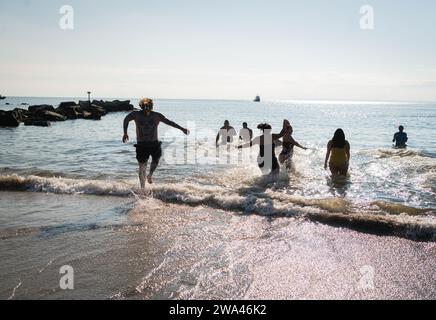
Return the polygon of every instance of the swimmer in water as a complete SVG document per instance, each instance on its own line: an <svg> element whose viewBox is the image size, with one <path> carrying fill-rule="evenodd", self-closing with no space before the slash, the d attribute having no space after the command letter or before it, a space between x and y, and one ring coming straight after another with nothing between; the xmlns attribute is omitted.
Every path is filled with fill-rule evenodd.
<svg viewBox="0 0 436 320"><path fill-rule="evenodd" d="M280 138L283 137L285 130L283 129L280 134L271 134L272 128L268 123L259 124L257 128L262 131L262 135L255 138L251 141L245 144L238 146L239 149L248 147L252 147L254 145L259 145L259 152L257 160L259 167L263 174L267 174L268 173L272 175L280 173L280 167L277 158L275 154L275 148L278 143Z"/></svg>
<svg viewBox="0 0 436 320"><path fill-rule="evenodd" d="M348 172L350 156L350 146L349 142L345 139L345 135L343 129L337 129L332 140L329 141L327 147L327 152L326 154L324 168L327 169L327 163L329 163L330 170L333 175L337 175L346 176Z"/></svg>
<svg viewBox="0 0 436 320"><path fill-rule="evenodd" d="M291 167L293 154L294 150L294 146L298 147L304 150L307 150L307 148L298 143L292 136L293 132L293 128L290 124L288 120L284 120L283 129L284 127L284 132L282 146L282 151L279 155L279 160L281 165L285 164L287 170L290 170Z"/></svg>
<svg viewBox="0 0 436 320"><path fill-rule="evenodd" d="M393 142L396 143L395 147L398 148L406 148L407 146L408 138L407 133L404 132L404 128L403 126L399 126L399 132L398 132L394 135Z"/></svg>

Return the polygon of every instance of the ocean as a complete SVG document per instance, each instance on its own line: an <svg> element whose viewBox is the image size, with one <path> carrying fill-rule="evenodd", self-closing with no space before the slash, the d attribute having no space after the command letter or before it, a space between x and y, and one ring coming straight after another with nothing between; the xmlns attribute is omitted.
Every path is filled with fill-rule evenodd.
<svg viewBox="0 0 436 320"><path fill-rule="evenodd" d="M164 152L162 161L154 176L155 184L147 186L144 194L140 192L135 155L135 126L132 122L129 129L130 143L122 144L122 122L127 113L110 113L100 121L78 120L54 123L48 128L34 127L0 128L0 299L279 299L436 298L436 156L435 133L436 103L282 101L176 100L155 100L155 111L191 130L187 138L179 131L161 124L159 130ZM283 170L278 177L262 176L256 164L257 149L238 151L235 146L216 152L215 136L226 119L239 131L245 121L258 136L257 124L264 122L271 124L275 133L280 131L283 119L288 119L294 127L293 137L309 150L295 149L292 167L289 172ZM342 128L351 146L350 176L342 179L333 178L323 167L327 143L337 128ZM15 97L0 101L0 109L7 110L22 107L21 103L58 105L61 101L80 100L76 98L39 98ZM59 286L60 268L69 264L74 270L74 290L64 290ZM404 125L409 137L408 149L393 149L391 140L399 125ZM373 286L361 287L366 270L371 270ZM131 99L136 106L138 99Z"/></svg>

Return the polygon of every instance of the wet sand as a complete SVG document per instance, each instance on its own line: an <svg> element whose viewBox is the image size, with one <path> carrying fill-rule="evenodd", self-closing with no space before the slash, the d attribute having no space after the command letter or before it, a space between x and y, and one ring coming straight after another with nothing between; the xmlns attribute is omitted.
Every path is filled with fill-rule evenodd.
<svg viewBox="0 0 436 320"><path fill-rule="evenodd" d="M27 208L33 203L40 219L23 227L2 222L0 249L2 258L0 288L0 299L220 299L436 299L436 242L418 242L402 238L365 233L309 221L302 218L261 216L222 211L200 206L196 208L166 203L152 199L132 200L106 197L11 193L1 192L1 203L20 200L25 195L27 199ZM74 269L74 290L63 291L59 287L59 270L62 265L71 265ZM59 222L48 218L61 215ZM43 221L51 221L48 227Z"/></svg>

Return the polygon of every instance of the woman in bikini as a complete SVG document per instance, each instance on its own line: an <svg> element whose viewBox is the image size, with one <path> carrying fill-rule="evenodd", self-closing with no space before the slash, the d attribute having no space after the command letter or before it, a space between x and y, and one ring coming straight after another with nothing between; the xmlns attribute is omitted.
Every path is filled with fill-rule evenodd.
<svg viewBox="0 0 436 320"><path fill-rule="evenodd" d="M284 120L284 131L282 147L282 151L279 156L279 160L281 165L285 164L287 170L290 170L292 163L292 159L294 150L294 146L296 146L304 150L307 150L307 148L298 143L292 136L293 132L293 128L290 124L288 120Z"/></svg>

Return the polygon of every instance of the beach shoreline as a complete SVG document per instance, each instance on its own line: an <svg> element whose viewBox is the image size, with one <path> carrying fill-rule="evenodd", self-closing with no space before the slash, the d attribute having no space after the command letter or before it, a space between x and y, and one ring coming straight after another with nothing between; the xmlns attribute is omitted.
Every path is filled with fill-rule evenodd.
<svg viewBox="0 0 436 320"><path fill-rule="evenodd" d="M29 202L38 203L38 211L46 211L53 218L59 211L58 203L64 203L62 220L48 227L43 219L27 233L6 236L3 229L0 252L9 249L2 265L2 279L0 297L4 299L238 299L436 299L434 263L436 259L436 242L420 242L389 236L378 236L312 222L301 218L261 216L224 211L201 206L194 208L189 206L170 204L151 198L144 198L133 202L109 197L38 194L26 194ZM60 290L59 285L59 267L70 264L75 270L75 290ZM71 214L80 207L93 204L93 217L84 218ZM23 193L2 192L1 202L23 197ZM369 273L373 279L366 279ZM100 202L100 210L95 209Z"/></svg>

